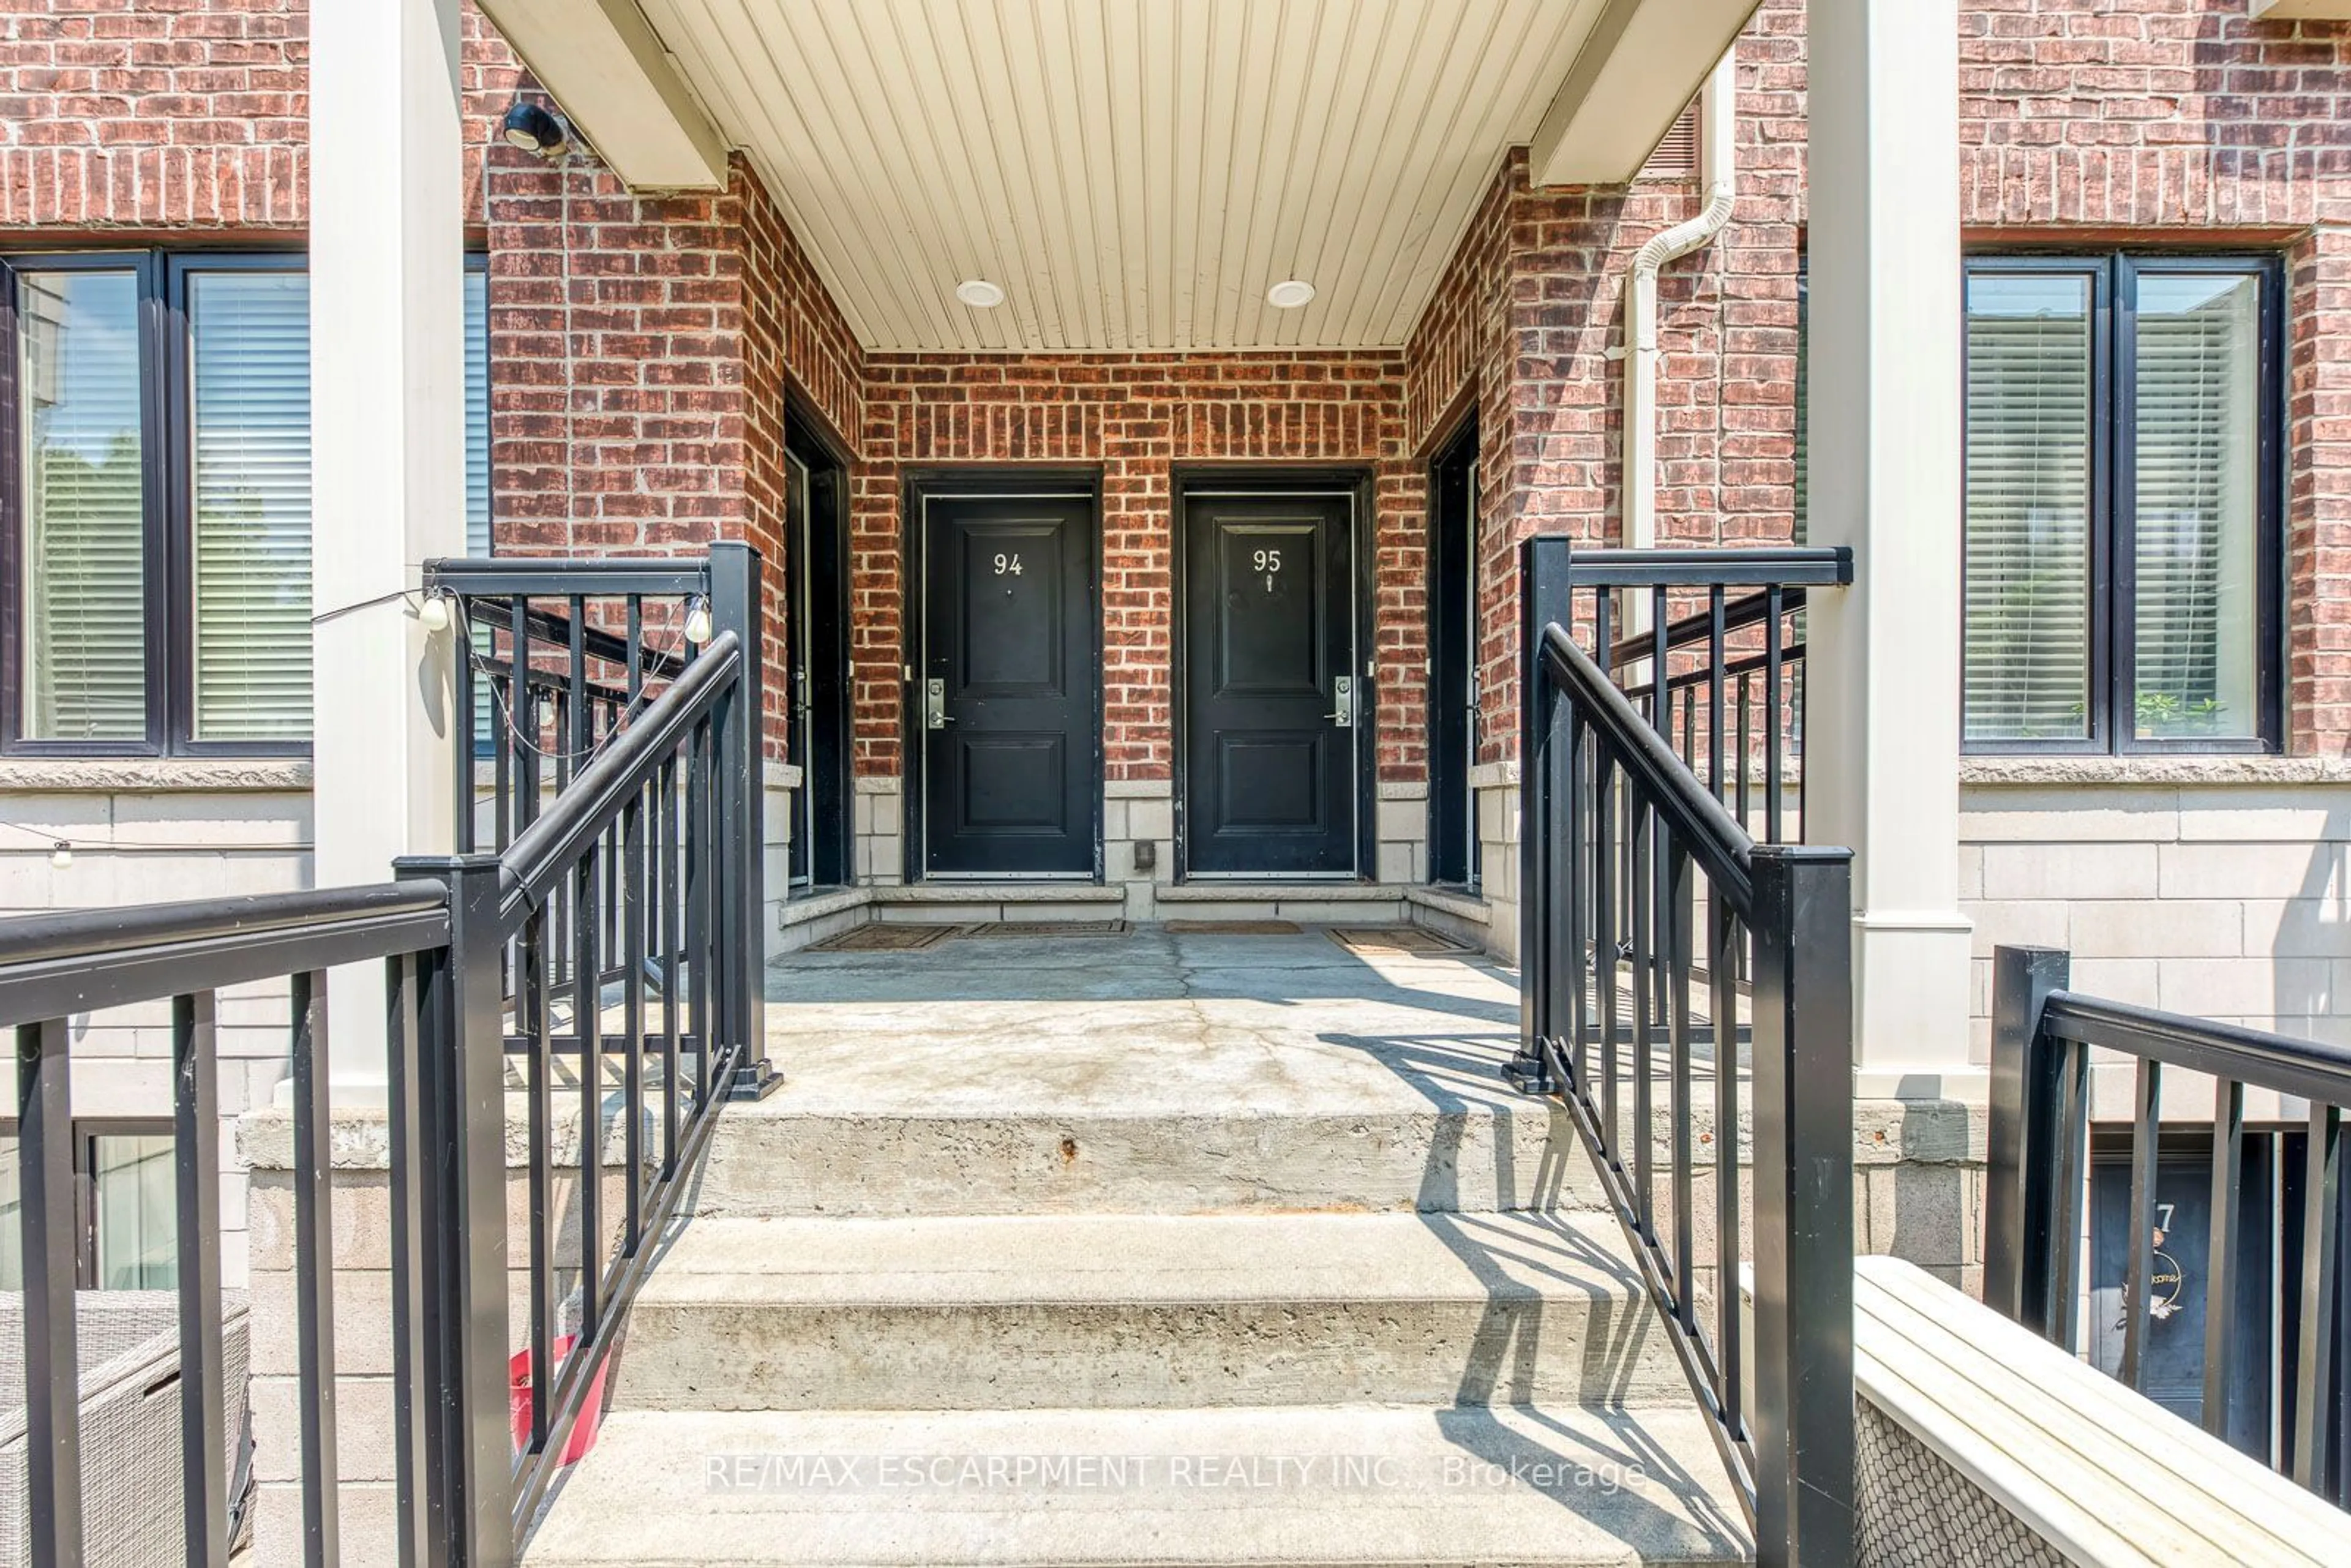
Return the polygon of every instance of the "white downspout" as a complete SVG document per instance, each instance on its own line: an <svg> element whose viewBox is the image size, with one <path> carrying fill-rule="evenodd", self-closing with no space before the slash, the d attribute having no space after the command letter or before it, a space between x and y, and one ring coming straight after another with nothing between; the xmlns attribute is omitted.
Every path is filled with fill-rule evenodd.
<svg viewBox="0 0 2351 1568"><path fill-rule="evenodd" d="M1736 182L1736 47L1722 57L1707 80L1700 99L1701 171L1707 203L1698 216L1652 236L1636 253L1627 276L1625 308L1625 380L1624 403L1622 544L1646 549L1656 545L1657 476L1656 439L1656 381L1659 349L1657 327L1657 278L1662 267L1708 244L1725 229L1732 214ZM1646 620L1646 604L1626 607L1636 621Z"/></svg>

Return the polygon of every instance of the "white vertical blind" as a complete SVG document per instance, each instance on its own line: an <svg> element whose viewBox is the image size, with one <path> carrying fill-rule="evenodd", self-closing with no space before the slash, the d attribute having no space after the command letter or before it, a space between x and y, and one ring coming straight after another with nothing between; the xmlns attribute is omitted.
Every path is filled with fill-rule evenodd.
<svg viewBox="0 0 2351 1568"><path fill-rule="evenodd" d="M2142 272L2138 278L2135 365L2135 733L2144 738L2243 737L2258 735L2258 540L2259 283L2253 276Z"/></svg>
<svg viewBox="0 0 2351 1568"><path fill-rule="evenodd" d="M489 430L489 389L486 273L469 267L465 277L465 372L467 554L478 557L492 554Z"/></svg>
<svg viewBox="0 0 2351 1568"><path fill-rule="evenodd" d="M303 273L277 271L261 273L202 273L189 279L193 523L194 736L204 740L287 740L307 737L310 726L310 454L308 282Z"/></svg>
<svg viewBox="0 0 2351 1568"><path fill-rule="evenodd" d="M24 496L24 734L29 738L70 741L141 740L146 736L143 446L138 277L131 271L27 271L18 273Z"/></svg>
<svg viewBox="0 0 2351 1568"><path fill-rule="evenodd" d="M1968 278L1966 455L1964 732L1969 740L2081 739L2089 734L2093 470L2092 394L2092 281L2086 274L1979 272Z"/></svg>

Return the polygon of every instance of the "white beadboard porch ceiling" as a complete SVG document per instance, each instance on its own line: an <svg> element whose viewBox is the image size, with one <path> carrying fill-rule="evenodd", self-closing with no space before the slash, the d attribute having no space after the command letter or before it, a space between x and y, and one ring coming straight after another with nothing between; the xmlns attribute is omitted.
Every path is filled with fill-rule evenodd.
<svg viewBox="0 0 2351 1568"><path fill-rule="evenodd" d="M749 152L862 343L877 350L1112 350L1401 345L1510 146L1529 140L1608 0L641 0L644 16L725 139ZM1313 283L1317 298L1303 309L1276 310L1264 301L1269 285L1293 277ZM1004 287L1006 305L976 311L954 298L956 282L977 276Z"/></svg>

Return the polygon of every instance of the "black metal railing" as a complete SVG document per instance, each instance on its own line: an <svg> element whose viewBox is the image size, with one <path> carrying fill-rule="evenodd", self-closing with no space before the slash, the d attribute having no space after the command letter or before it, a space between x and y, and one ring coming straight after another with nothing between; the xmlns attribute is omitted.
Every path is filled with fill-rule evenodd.
<svg viewBox="0 0 2351 1568"><path fill-rule="evenodd" d="M373 886L0 920L0 1021L17 1040L31 1560L41 1568L73 1568L83 1561L69 1052L76 1014L169 999L173 1021L184 1561L212 1568L228 1563L219 1201L218 998L225 988L287 979L293 1134L294 1264L303 1562L322 1568L340 1561L333 1224L327 970L380 963L389 1148L397 1562L505 1568L556 1474L661 1234L728 1097L765 1080L756 841L761 722L757 556L746 551L714 580L714 632L643 704L634 706L500 852L402 861L397 882ZM522 1236L530 1416L518 1446L509 1426L508 1040L521 1037L527 1197ZM611 985L556 982L557 893L567 892L572 977L605 974L604 932L616 932L622 963ZM557 1144L558 1040L569 1037L578 1100L576 1165ZM602 1213L607 1121L619 1124L621 1213ZM556 1207L558 1176L572 1184L572 1213ZM615 570L598 562L582 578L611 584ZM578 1301L576 1331L564 1333L567 1297Z"/></svg>
<svg viewBox="0 0 2351 1568"><path fill-rule="evenodd" d="M1522 544L1521 1043L1510 1074L1524 1090L1561 1095L1597 1169L1752 1522L1762 1563L1840 1564L1852 1561L1854 1525L1852 1023L1848 850L1758 841L1733 810L1748 757L1726 769L1726 696L1746 674L1757 676L1767 825L1779 829L1777 761L1789 736L1782 627L1801 588L1850 580L1850 560L1835 551L1570 553L1564 540L1542 538ZM1644 595L1651 612L1641 639L1617 639L1610 592ZM1675 692L1699 693L1704 715L1679 751L1673 741ZM1709 1192L1698 1191L1699 1083L1710 1076ZM1742 1224L1740 1127L1751 1121L1752 1225ZM1700 617L1674 617L1669 593L1695 588L1706 596ZM1740 1279L1752 1268L1752 1328L1742 1332ZM1711 1236L1699 1237L1700 1199L1712 1207ZM1744 627L1760 645L1743 651L1733 635Z"/></svg>
<svg viewBox="0 0 2351 1568"><path fill-rule="evenodd" d="M1590 639L1593 658L1644 717L1752 836L1767 843L1802 841L1806 644L1802 629L1809 591L1852 581L1852 557L1848 549L1595 549L1569 554L1563 625ZM1656 671L1667 672L1661 695Z"/></svg>
<svg viewBox="0 0 2351 1568"><path fill-rule="evenodd" d="M444 599L474 673L457 690L457 730L475 739L455 755L453 786L459 850L506 849L528 832L552 798L565 792L664 690L685 677L712 637L732 627L756 659L758 652L758 557L747 545L717 544L704 557L556 559L522 557L429 561L423 570L426 592ZM593 981L599 989L622 982L630 957L616 883L624 821L610 821L592 899L568 881L551 890L547 928L538 934L538 985L553 1003L572 1009L579 961L590 951L600 959ZM747 778L705 776L716 758L694 758L680 786L695 800L712 779L718 792L706 802L714 823L747 822L745 841L729 845L730 876L751 865L761 849L756 810L762 788L757 747ZM676 951L691 908L681 890L646 910L649 951ZM535 1036L528 1012L517 1006L508 1050L524 1052ZM679 977L658 967L643 979L664 996ZM517 998L520 944L508 956L507 995ZM576 1032L558 1032L554 1049L567 1056L580 1050ZM584 932L578 916L581 909L597 911L602 924ZM747 815L732 796L739 789L752 808Z"/></svg>
<svg viewBox="0 0 2351 1568"><path fill-rule="evenodd" d="M2071 955L2060 949L2001 946L1994 950L1991 1086L1986 1201L1986 1302L2077 1354L2084 1345L2085 1310L2097 1295L2084 1273L2085 1200L2092 1188L2095 1050L2118 1053L2133 1077L2127 1124L2116 1142L2128 1168L2114 1372L2125 1385L2147 1393L2155 1367L2160 1321L2191 1291L2202 1312L2201 1341L2165 1358L2175 1372L2200 1348L2203 1427L2343 1507L2351 1506L2351 1456L2346 1456L2346 1352L2351 1345L2351 1311L2343 1295L2346 1198L2343 1181L2343 1118L2351 1103L2351 1049L2085 996L2068 989ZM2167 1205L2159 1197L2166 1077L2175 1071L2210 1077L2210 1120L2174 1128L2200 1145L2209 1131L2209 1185L2195 1181L2190 1204ZM2202 1240L2201 1280L2166 1281L2158 1259L2191 1255L2192 1242ZM2201 1237L2158 1211L2167 1207L2193 1208L2192 1197L2210 1201Z"/></svg>

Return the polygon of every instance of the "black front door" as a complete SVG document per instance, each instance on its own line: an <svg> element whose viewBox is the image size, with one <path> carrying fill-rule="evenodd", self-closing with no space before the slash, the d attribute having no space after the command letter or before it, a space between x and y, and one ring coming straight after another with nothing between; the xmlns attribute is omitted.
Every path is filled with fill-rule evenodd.
<svg viewBox="0 0 2351 1568"><path fill-rule="evenodd" d="M1094 872L1098 659L1094 600L1094 537L1091 504L1082 497L932 497L922 502L924 656L914 700L923 738L925 870L927 875L1091 874Z"/></svg>
<svg viewBox="0 0 2351 1568"><path fill-rule="evenodd" d="M1348 875L1356 871L1356 711L1364 684L1355 673L1351 501L1345 496L1190 496L1184 506L1186 870L1195 875Z"/></svg>

